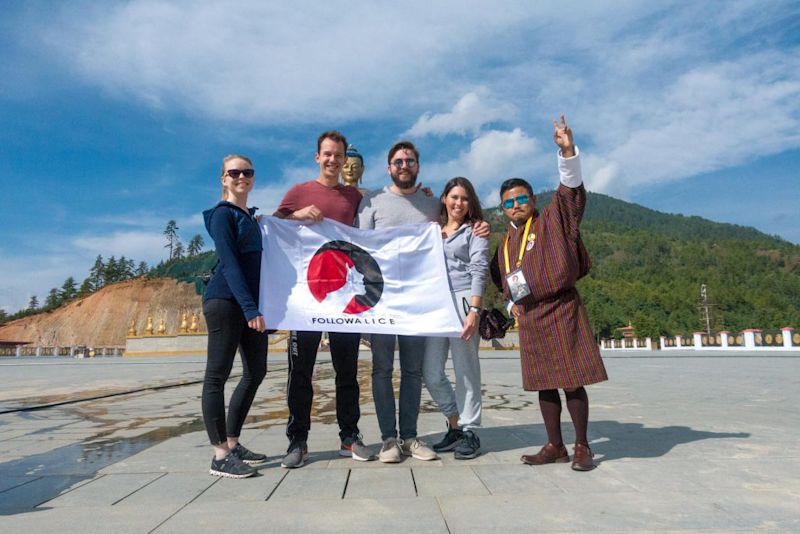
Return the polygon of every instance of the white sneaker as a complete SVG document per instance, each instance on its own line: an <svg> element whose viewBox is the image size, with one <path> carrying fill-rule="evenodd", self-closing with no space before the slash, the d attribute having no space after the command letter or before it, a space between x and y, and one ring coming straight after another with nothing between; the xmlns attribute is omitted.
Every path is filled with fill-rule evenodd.
<svg viewBox="0 0 800 534"><path fill-rule="evenodd" d="M439 458L435 451L430 448L426 443L416 438L410 438L410 439L402 441L401 445L402 449L402 455L411 456L416 459L426 461L435 460Z"/></svg>
<svg viewBox="0 0 800 534"><path fill-rule="evenodd" d="M398 463L402 461L403 454L401 450L402 441L395 438L387 438L383 443L378 457L380 462L387 463Z"/></svg>

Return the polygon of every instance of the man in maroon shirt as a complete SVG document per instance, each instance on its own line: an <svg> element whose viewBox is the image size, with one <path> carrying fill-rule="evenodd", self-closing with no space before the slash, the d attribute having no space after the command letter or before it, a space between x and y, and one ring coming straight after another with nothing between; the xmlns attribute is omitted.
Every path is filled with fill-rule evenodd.
<svg viewBox="0 0 800 534"><path fill-rule="evenodd" d="M281 218L317 222L327 218L353 226L362 195L355 187L338 183L338 179L346 157L347 140L340 132L326 131L319 136L315 160L321 169L316 179L293 186L286 194L274 215ZM287 401L290 414L286 431L290 444L281 465L288 468L303 467L308 456L307 441L310 425L310 414L313 397L312 375L322 332L292 331L289 343L289 371ZM360 418L359 393L357 371L360 333L331 333L329 334L331 356L336 375L336 409L341 441L340 454L361 461L375 459L372 451L364 445L357 424Z"/></svg>

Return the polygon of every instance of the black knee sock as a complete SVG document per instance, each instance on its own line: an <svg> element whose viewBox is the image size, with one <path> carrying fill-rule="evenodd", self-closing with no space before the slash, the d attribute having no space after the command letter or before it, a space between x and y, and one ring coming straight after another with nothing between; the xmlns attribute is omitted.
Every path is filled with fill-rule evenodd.
<svg viewBox="0 0 800 534"><path fill-rule="evenodd" d="M561 401L558 390L543 390L539 392L539 403L545 426L548 437L548 441L554 445L559 446L562 444L563 440L561 433L560 421L561 411Z"/></svg>
<svg viewBox="0 0 800 534"><path fill-rule="evenodd" d="M565 392L567 403L567 407L574 425L576 437L576 443L588 445L587 434L589 407L588 396L584 387L581 387L571 392Z"/></svg>

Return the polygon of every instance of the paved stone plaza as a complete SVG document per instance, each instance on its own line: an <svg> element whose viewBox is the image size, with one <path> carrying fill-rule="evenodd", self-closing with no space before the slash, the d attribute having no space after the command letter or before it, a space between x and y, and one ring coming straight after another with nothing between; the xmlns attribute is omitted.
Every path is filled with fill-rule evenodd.
<svg viewBox="0 0 800 534"><path fill-rule="evenodd" d="M242 480L221 479L207 475L211 454L199 414L203 357L0 360L0 532L194 532L215 530L285 532L459 532L800 531L800 354L785 353L604 352L611 381L588 388L591 404L589 435L599 468L589 473L572 472L567 463L534 468L519 463L520 454L537 449L546 440L535 393L522 392L517 353L488 351L481 353L484 389L483 427L479 432L484 454L475 460L457 461L450 453L431 463L410 459L394 466L339 457L334 407L332 366L322 352L318 366L316 406L309 443L311 463L291 472L278 466L284 451L286 353L270 355L270 369L241 438L245 446L270 456L258 477ZM368 353L361 353L362 430L367 444L378 446L379 434L371 398ZM419 425L420 436L432 443L442 437L444 422L425 391ZM564 409L565 439L571 452L572 427Z"/></svg>

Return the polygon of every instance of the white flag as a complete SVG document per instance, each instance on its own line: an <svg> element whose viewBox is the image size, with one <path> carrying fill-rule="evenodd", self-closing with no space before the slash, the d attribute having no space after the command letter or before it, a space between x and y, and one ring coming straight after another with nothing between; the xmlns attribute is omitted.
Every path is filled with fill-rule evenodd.
<svg viewBox="0 0 800 534"><path fill-rule="evenodd" d="M259 304L268 328L286 330L395 334L456 337L461 333L462 325L454 306L447 276L440 229L436 224L416 224L377 230L361 230L327 219L319 223L311 224L262 216L261 223L264 230Z"/></svg>

